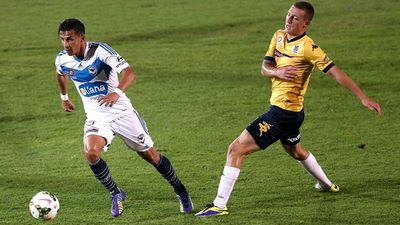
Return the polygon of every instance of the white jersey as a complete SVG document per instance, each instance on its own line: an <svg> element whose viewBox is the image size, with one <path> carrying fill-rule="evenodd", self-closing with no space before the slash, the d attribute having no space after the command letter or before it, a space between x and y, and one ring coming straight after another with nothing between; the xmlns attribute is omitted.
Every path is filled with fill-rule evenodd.
<svg viewBox="0 0 400 225"><path fill-rule="evenodd" d="M58 74L69 76L74 83L82 99L87 118L90 119L97 120L110 121L123 115L134 109L128 97L124 94L121 95L116 103L110 107L105 105L100 106L98 102L98 98L114 91L114 89L119 86L118 73L130 66L121 56L105 43L87 42L84 58L80 59L74 56L69 56L65 51L61 51L55 59L56 70Z"/></svg>

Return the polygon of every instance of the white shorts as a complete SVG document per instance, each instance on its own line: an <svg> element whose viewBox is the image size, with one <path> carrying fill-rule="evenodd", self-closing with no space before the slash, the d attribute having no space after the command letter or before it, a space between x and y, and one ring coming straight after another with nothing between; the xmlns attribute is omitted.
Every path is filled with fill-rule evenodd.
<svg viewBox="0 0 400 225"><path fill-rule="evenodd" d="M92 135L97 135L105 138L107 143L104 147L105 152L111 144L112 140L115 135L119 136L130 149L140 152L148 151L154 144L148 132L146 124L144 120L140 117L136 111L133 110L121 117L108 122L104 122L97 120L86 120L84 127L84 143L87 136Z"/></svg>

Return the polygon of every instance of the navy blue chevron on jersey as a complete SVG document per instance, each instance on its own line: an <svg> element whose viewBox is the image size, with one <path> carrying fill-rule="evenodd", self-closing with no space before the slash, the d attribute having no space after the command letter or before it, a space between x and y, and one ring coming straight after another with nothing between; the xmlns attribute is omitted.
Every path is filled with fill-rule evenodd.
<svg viewBox="0 0 400 225"><path fill-rule="evenodd" d="M106 95L119 86L118 73L130 66L118 53L105 43L87 42L86 48L83 58L68 55L65 51L61 51L57 56L55 60L56 70L59 75L66 75L73 81L82 99L87 117L90 119L112 120L121 116L128 110L133 108L131 102L124 93L113 106L109 107L99 105L98 101L99 97Z"/></svg>

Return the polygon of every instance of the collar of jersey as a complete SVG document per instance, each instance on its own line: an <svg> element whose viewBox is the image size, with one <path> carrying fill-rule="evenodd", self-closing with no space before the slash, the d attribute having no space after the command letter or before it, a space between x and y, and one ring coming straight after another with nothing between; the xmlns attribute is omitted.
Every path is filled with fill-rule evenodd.
<svg viewBox="0 0 400 225"><path fill-rule="evenodd" d="M298 40L305 36L306 34L307 33L303 33L303 34L293 38L291 40L287 40L287 43L293 42Z"/></svg>

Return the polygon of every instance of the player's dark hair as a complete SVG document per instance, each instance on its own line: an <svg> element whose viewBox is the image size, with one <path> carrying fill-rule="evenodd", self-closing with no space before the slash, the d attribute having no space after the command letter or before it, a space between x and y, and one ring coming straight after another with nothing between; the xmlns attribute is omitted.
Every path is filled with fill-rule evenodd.
<svg viewBox="0 0 400 225"><path fill-rule="evenodd" d="M83 35L81 34L85 34L85 27L83 23L77 19L71 18L65 20L61 23L60 23L58 31L58 35L60 32L61 31L66 31L73 30L78 34Z"/></svg>
<svg viewBox="0 0 400 225"><path fill-rule="evenodd" d="M305 18L311 21L313 19L314 13L314 9L313 7L309 2L305 1L299 1L295 3L294 2L294 7L295 7L304 11L305 11L306 15Z"/></svg>

